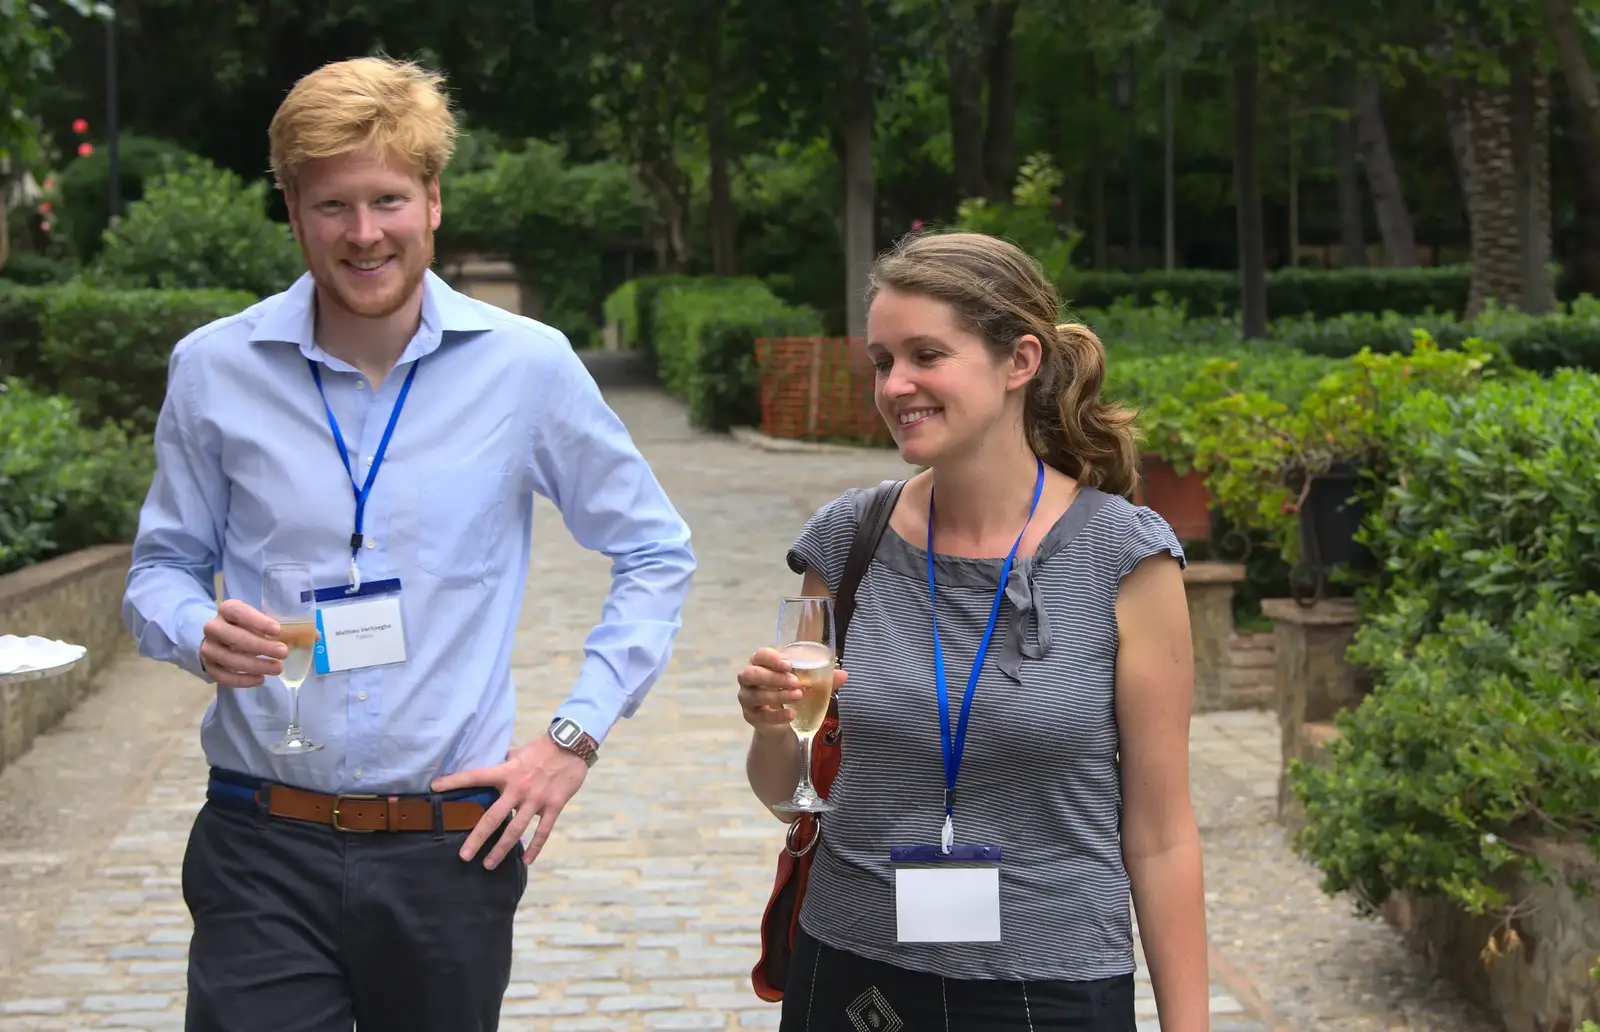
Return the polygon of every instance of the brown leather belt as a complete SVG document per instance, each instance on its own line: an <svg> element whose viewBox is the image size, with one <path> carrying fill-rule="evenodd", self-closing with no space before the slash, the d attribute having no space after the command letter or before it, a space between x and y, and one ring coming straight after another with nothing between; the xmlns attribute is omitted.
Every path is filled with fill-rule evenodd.
<svg viewBox="0 0 1600 1032"><path fill-rule="evenodd" d="M269 789L269 813L274 816L327 825L344 832L371 832L434 831L434 805L426 798L391 795L387 796L346 794L328 795L303 790L280 784L272 784ZM470 800L444 800L439 803L443 831L471 831L487 811L481 803Z"/></svg>

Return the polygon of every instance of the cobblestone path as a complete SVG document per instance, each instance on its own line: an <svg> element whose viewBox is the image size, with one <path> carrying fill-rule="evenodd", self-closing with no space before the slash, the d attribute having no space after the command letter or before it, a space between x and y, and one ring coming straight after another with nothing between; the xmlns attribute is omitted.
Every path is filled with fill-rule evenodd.
<svg viewBox="0 0 1600 1032"><path fill-rule="evenodd" d="M747 737L733 698L732 673L772 631L775 600L796 584L781 558L804 516L843 489L905 471L890 452L772 454L688 430L679 407L653 390L628 388L608 392L692 527L701 564L672 664L638 718L620 724L530 876L517 927L514 972L503 1010L505 1031L776 1028L778 1010L755 999L748 978L782 829L747 794L741 770ZM106 673L101 689L0 777L0 1030L181 1029L189 922L178 887L182 853L206 774L195 731L210 690L186 676L130 656ZM1315 890L1315 877L1289 855L1269 818L1277 767L1277 723L1264 712L1197 717L1194 728L1195 793L1207 839L1208 893L1213 907L1214 1032L1475 1027L1464 1018L1424 1025L1416 1015L1452 1013L1453 1002L1424 983L1380 926L1347 917ZM539 731L580 663L582 638L597 617L607 584L607 561L573 544L552 507L541 501L536 518L535 559L514 660L521 692L519 741ZM1347 972L1365 956L1402 973L1384 983L1407 994L1397 1005ZM1345 958L1332 966L1348 975L1331 987L1304 943ZM1141 1032L1155 1029L1153 1002L1140 964ZM1287 972L1273 958L1298 957Z"/></svg>

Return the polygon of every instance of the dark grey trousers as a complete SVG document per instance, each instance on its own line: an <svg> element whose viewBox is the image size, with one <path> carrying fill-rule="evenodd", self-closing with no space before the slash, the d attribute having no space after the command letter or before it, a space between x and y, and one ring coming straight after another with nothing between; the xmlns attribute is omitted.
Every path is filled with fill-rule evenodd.
<svg viewBox="0 0 1600 1032"><path fill-rule="evenodd" d="M528 878L518 845L493 872L458 857L468 832L343 833L328 827L245 812L207 801L194 822L183 864L181 888L195 925L189 955L186 1032L349 1032L358 1022L362 1032L494 1032L510 975L513 919Z"/></svg>

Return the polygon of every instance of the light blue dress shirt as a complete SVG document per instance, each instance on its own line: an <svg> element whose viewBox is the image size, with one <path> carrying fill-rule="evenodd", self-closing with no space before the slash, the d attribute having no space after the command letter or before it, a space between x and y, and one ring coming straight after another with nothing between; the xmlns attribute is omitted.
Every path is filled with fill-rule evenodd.
<svg viewBox="0 0 1600 1032"><path fill-rule="evenodd" d="M361 581L399 578L408 662L311 677L300 694L301 725L325 750L291 758L268 753L289 722L289 693L275 677L256 688L220 688L202 723L202 745L210 764L324 793L424 793L435 776L503 762L512 743L515 700L510 659L530 561L534 493L552 499L577 542L612 559L611 589L570 696L553 715L573 718L599 742L619 718L633 715L668 661L695 565L688 529L561 332L461 295L429 271L425 279L420 328L377 391L354 367L324 352L313 340L314 284L308 273L286 291L188 334L174 349L155 437L157 471L141 513L122 612L143 656L172 663L203 678L198 656L203 625L215 615L212 572L222 570L228 595L260 608L262 569L271 562L307 562L319 589L348 583L356 496L336 446L307 359L319 363L326 396L362 482L412 363L421 363L366 504Z"/></svg>

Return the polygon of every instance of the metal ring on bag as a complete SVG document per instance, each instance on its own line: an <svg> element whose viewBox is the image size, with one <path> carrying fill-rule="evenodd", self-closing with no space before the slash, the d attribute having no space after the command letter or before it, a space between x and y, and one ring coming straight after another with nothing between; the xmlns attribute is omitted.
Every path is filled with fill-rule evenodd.
<svg viewBox="0 0 1600 1032"><path fill-rule="evenodd" d="M815 846L820 834L821 815L813 815L816 830L804 848L797 852L792 845L795 834L802 821L797 820L789 826L786 836L785 847L790 856L798 858L807 855Z"/></svg>

